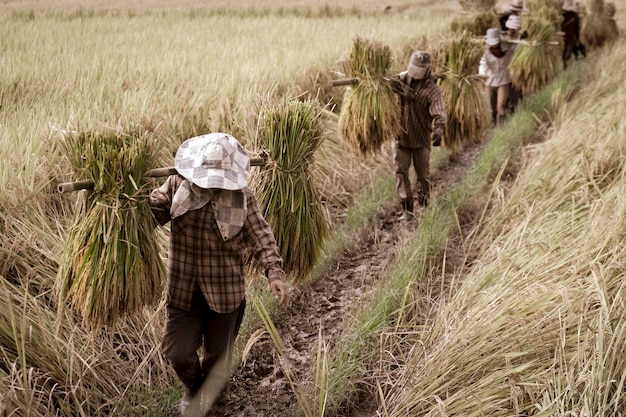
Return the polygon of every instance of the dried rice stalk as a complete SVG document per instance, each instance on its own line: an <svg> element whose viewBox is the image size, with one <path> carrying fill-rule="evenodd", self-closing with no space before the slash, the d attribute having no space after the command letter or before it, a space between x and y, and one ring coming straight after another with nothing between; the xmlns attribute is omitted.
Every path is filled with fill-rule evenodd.
<svg viewBox="0 0 626 417"><path fill-rule="evenodd" d="M311 171L313 166L314 154L323 140L325 132L322 122L322 111L315 102L284 99L279 103L263 112L260 138L262 146L268 150L272 163L260 172L259 200L267 220L272 227L284 262L283 266L286 273L293 274L296 282L304 279L321 258L323 244L329 233L329 225L319 192L315 189Z"/></svg>
<svg viewBox="0 0 626 417"><path fill-rule="evenodd" d="M82 207L76 210L74 223L67 238L56 280L56 290L59 301L59 310L67 306L82 317L83 324L95 329L105 326L113 326L123 315L136 313L157 300L161 295L166 275L164 264L160 256L152 214L147 204L137 198L148 193L144 188L143 177L152 166L156 154L154 145L148 136L141 134L125 134L118 132L110 132L104 135L85 133L66 136L62 144L71 162L77 177L94 180L94 190Z"/></svg>
<svg viewBox="0 0 626 417"><path fill-rule="evenodd" d="M368 40L357 37L353 44L346 73L347 77L359 79L355 87L346 89L344 97L339 122L339 134L364 156L368 154L377 152L385 141L392 140L396 137L399 127L399 110L397 98L393 92L390 84L384 77L391 63L391 51L388 46L376 41Z"/></svg>
<svg viewBox="0 0 626 417"><path fill-rule="evenodd" d="M615 5L611 3L605 4L603 0L588 0L588 14L583 18L581 29L581 40L586 47L590 49L601 47L607 43L612 42L619 37L619 30L615 21L609 13L615 13Z"/></svg>
<svg viewBox="0 0 626 417"><path fill-rule="evenodd" d="M445 143L446 147L454 151L462 148L464 144L473 142L480 141L486 128L490 126L489 112L489 104L485 95L482 81L476 73L481 58L484 50L481 39L473 37L469 32L465 31L443 40L434 48L432 70L441 77L440 85L445 101L448 117L446 139Z"/></svg>

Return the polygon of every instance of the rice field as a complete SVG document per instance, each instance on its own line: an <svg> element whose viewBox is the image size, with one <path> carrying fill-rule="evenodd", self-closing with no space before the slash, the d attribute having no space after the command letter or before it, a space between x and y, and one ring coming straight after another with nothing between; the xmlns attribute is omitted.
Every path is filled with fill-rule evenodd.
<svg viewBox="0 0 626 417"><path fill-rule="evenodd" d="M174 409L180 394L177 379L158 353L164 317L163 301L153 300L149 306L124 319L108 332L96 334L84 328L75 313L56 304L55 282L74 217L83 203L78 196L55 193L58 182L76 180L70 154L59 143L68 132L103 132L131 125L148 132L160 145L150 166L170 166L173 152L185 138L221 129L236 135L251 153L257 152L259 115L268 98L304 95L340 105L343 91L328 87L328 80L341 78L340 67L357 35L382 41L392 49L391 71L404 70L406 51L448 30L451 20L463 13L457 1L407 3L395 0L386 3L350 0L331 6L318 0L194 1L139 0L130 5L125 1L23 0L0 4L0 260L0 387L0 416L155 416ZM416 330L410 320L397 324L418 339L397 341L389 351L406 343L429 348L398 353L406 362L392 372L378 376L382 382L388 377L399 388L379 391L382 415L435 415L434 403L449 415L492 415L476 405L472 412L455 408L459 398L498 398L494 410L523 410L534 415L564 415L572 410L586 416L626 410L616 393L623 391L623 363L618 342L622 339L623 217L623 124L624 82L607 74L623 74L624 47L616 46L612 53L600 56L607 72L598 70L576 100L562 108L548 143L532 149L544 157L524 170L512 190L496 189L497 199L488 212L490 222L474 232L474 267L455 279L458 295L433 308L439 317ZM335 137L320 144L313 172L329 211L350 206L358 192L389 172L388 159L359 160ZM528 326L541 337L537 345L522 344ZM617 2L616 21L624 22L626 1ZM452 371L460 378L438 386L428 382L445 380ZM166 230L154 237L164 253ZM476 386L464 387L462 382L478 375ZM585 375L591 375L589 385L575 385ZM452 361L471 341L475 347ZM328 118L337 125L337 107Z"/></svg>

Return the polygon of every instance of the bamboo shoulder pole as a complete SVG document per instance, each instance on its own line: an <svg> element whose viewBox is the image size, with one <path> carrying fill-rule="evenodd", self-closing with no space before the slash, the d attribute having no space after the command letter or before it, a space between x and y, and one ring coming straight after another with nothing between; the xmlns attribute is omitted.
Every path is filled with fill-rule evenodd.
<svg viewBox="0 0 626 417"><path fill-rule="evenodd" d="M355 85L359 82L357 78L349 78L351 79L346 79L334 80L329 83L331 87L343 86L348 85Z"/></svg>
<svg viewBox="0 0 626 417"><path fill-rule="evenodd" d="M95 183L91 180L81 180L79 181L62 183L58 184L58 193L65 193L83 190L93 190ZM146 176L152 178L168 176L177 174L177 170L173 167L166 167L156 168L147 172ZM251 166L263 166L267 163L264 157L259 157L257 158L251 158L250 161Z"/></svg>

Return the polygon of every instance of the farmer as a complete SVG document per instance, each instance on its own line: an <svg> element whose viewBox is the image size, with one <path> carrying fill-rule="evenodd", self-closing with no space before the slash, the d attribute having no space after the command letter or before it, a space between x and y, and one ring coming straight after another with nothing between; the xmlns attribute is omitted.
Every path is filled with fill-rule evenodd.
<svg viewBox="0 0 626 417"><path fill-rule="evenodd" d="M562 56L563 66L566 70L568 62L573 54L575 59L578 59L579 52L584 57L586 54L586 50L580 40L580 18L577 7L573 0L565 0L562 6L561 15L562 13L561 30L563 37L564 46Z"/></svg>
<svg viewBox="0 0 626 417"><path fill-rule="evenodd" d="M523 4L523 0L514 0L510 5L508 9L498 17L499 24L500 26L500 30L505 31L507 30L506 22L511 15L521 16L521 15L524 10Z"/></svg>
<svg viewBox="0 0 626 417"><path fill-rule="evenodd" d="M447 118L443 94L436 81L436 77L431 74L430 54L424 51L417 51L412 54L407 70L395 76L392 83L393 91L399 95L401 128L395 144L395 154L394 159L396 174L396 184L397 192L402 204L402 219L407 220L413 216L414 204L414 198L409 177L409 171L412 164L417 177L418 185L417 202L422 206L427 206L429 200L431 189L429 174L429 162L431 146L441 146Z"/></svg>
<svg viewBox="0 0 626 417"><path fill-rule="evenodd" d="M492 114L492 121L494 125L500 124L506 119L507 113L507 104L511 79L509 65L512 59L517 45L512 43L502 42L500 32L498 28L491 28L487 30L485 38L486 47L480 61L479 74L485 78L485 83L490 101Z"/></svg>
<svg viewBox="0 0 626 417"><path fill-rule="evenodd" d="M502 41L511 44L516 45L528 37L527 31L521 31L522 21L521 16L516 14L511 14L506 22L506 31L501 34ZM510 82L507 103L507 109L508 113L513 113L517 105L522 98L522 92L512 83Z"/></svg>
<svg viewBox="0 0 626 417"><path fill-rule="evenodd" d="M162 344L163 355L171 363L185 390L180 406L181 415L199 407L199 398L211 388L215 397L215 387L201 387L214 374L227 374L230 367L231 348L241 324L245 307L244 251L249 250L264 270L275 298L283 306L288 300L288 289L284 281L282 262L272 230L262 215L255 197L247 185L250 163L248 154L234 137L223 133L212 133L186 140L178 149L175 159L175 167L179 175L171 175L162 186L151 193L149 203L158 223L163 225L171 221L166 302L167 316ZM203 349L202 362L197 353L199 348ZM217 391L221 391L225 378L219 384Z"/></svg>

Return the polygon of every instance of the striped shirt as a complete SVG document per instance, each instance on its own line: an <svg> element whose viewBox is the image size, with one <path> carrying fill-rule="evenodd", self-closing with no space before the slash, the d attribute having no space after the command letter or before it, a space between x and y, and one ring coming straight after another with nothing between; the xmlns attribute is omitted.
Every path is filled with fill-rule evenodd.
<svg viewBox="0 0 626 417"><path fill-rule="evenodd" d="M401 85L400 89L393 89L399 94L401 117L401 128L398 138L398 145L407 148L422 148L431 146L431 133L444 134L447 117L443 94L433 75L421 80L410 80L405 71L398 75Z"/></svg>
<svg viewBox="0 0 626 417"><path fill-rule="evenodd" d="M272 230L262 215L255 196L249 188L244 188L247 204L247 217L240 232L228 240L223 239L218 228L214 211L215 199L199 209L193 210L173 219L169 215L173 195L184 179L176 175L168 178L164 185L152 192L149 201L156 219L162 225L171 220L170 240L168 258L168 279L166 301L169 306L189 311L194 289L199 287L205 298L210 309L220 313L228 313L234 311L245 298L245 273L244 260L248 249L261 266L270 282L277 279L284 280L283 263Z"/></svg>

